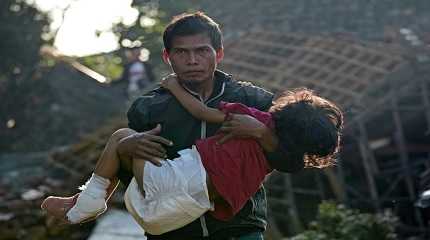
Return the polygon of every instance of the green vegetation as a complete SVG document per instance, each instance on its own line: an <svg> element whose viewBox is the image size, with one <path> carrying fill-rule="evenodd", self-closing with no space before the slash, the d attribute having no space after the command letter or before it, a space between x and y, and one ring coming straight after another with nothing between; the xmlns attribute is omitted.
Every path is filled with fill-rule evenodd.
<svg viewBox="0 0 430 240"><path fill-rule="evenodd" d="M134 0L132 6L138 10L139 12L138 18L134 25L130 26L125 26L121 24L114 27L114 31L119 37L119 42L122 47L127 47L141 44L143 47L148 49L150 53L150 58L149 60L154 67L157 68L161 65L162 67L161 53L163 46L162 36L165 27L170 21L172 16L189 11L195 11L199 5L199 1L192 0L176 1L172 0L146 1Z"/></svg>
<svg viewBox="0 0 430 240"><path fill-rule="evenodd" d="M117 55L112 53L107 53L109 54L104 54L91 56L87 56L82 58L80 58L80 62L86 66L99 73L100 73L106 77L107 77L108 81L111 81L120 78L123 68L122 69L122 64L123 60L118 56Z"/></svg>
<svg viewBox="0 0 430 240"><path fill-rule="evenodd" d="M324 202L319 207L319 212L316 220L311 223L308 230L290 239L291 240L393 240L397 239L395 232L395 227L398 220L389 211L379 214L360 213L358 210L350 209L342 205L338 205L328 202Z"/></svg>

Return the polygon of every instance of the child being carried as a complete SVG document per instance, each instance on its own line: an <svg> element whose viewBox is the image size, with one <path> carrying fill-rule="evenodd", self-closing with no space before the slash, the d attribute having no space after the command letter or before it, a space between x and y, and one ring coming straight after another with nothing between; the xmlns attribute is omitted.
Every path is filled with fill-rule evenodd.
<svg viewBox="0 0 430 240"><path fill-rule="evenodd" d="M180 151L180 157L172 160L162 161L162 166L158 167L143 160L119 158L117 152L118 141L137 133L131 129L120 129L113 134L103 153L105 161L100 159L92 176L79 196L74 200L56 197L48 197L41 206L54 216L64 216L68 223L79 223L96 217L106 210L106 199L111 193L111 181L115 179L120 165L129 167L135 175L124 196L127 209L144 230L153 235L157 235L180 228L195 220L208 211L217 219L226 221L233 217L259 188L266 176L276 169L282 171L284 166L288 164L289 159L296 158L303 159L305 167L315 167L320 168L333 165L339 148L343 119L342 111L333 103L316 95L312 91L305 89L287 91L276 100L267 113L238 103L229 103L221 102L218 109L208 107L188 93L180 84L173 74L162 80L162 87L167 88L195 118L212 123L222 123L233 114L245 114L254 118L271 129L278 148L284 156L282 161L268 161L264 153L273 151L273 143L264 142L257 138L234 138L222 144L216 143L224 136L220 134L204 139L198 140L191 148ZM64 206L69 205L62 211L59 206Z"/></svg>

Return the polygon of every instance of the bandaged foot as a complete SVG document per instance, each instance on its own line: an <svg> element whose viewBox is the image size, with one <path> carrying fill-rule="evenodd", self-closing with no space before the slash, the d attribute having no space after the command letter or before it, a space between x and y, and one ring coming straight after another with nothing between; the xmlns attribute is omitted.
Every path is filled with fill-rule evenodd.
<svg viewBox="0 0 430 240"><path fill-rule="evenodd" d="M85 221L96 217L106 211L107 207L105 198L107 194L107 190L110 184L110 180L99 176L94 173L91 178L87 181L86 185L81 188L82 192L80 193L75 205L67 212L66 216L68 221L73 224L80 223Z"/></svg>

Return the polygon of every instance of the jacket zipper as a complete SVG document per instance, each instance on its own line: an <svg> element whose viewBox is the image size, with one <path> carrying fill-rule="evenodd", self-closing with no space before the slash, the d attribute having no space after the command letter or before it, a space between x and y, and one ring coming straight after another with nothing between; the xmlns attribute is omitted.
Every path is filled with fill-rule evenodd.
<svg viewBox="0 0 430 240"><path fill-rule="evenodd" d="M203 100L200 95L196 93L185 87L184 88L192 94L196 96L198 96L199 100L205 104L206 105L218 98L222 96L224 94L225 86L225 81L224 83L223 81L222 86L220 93L214 97L206 101L207 102L203 101ZM207 237L209 236L209 232L206 224L206 220L204 215L203 215L199 217L202 229L202 233L203 237ZM201 131L200 138L202 139L206 138L207 130L207 125L206 121L202 121L201 124Z"/></svg>

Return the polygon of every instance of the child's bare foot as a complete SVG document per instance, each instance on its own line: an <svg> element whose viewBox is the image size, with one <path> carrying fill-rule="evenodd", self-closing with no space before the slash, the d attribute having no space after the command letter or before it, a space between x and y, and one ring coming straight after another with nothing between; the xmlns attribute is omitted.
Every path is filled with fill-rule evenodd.
<svg viewBox="0 0 430 240"><path fill-rule="evenodd" d="M48 216L54 217L55 218L62 224L71 224L67 219L66 214L75 204L79 195L80 194L75 194L74 196L68 197L59 197L51 196L47 198L43 201L41 205L41 209L47 211Z"/></svg>

